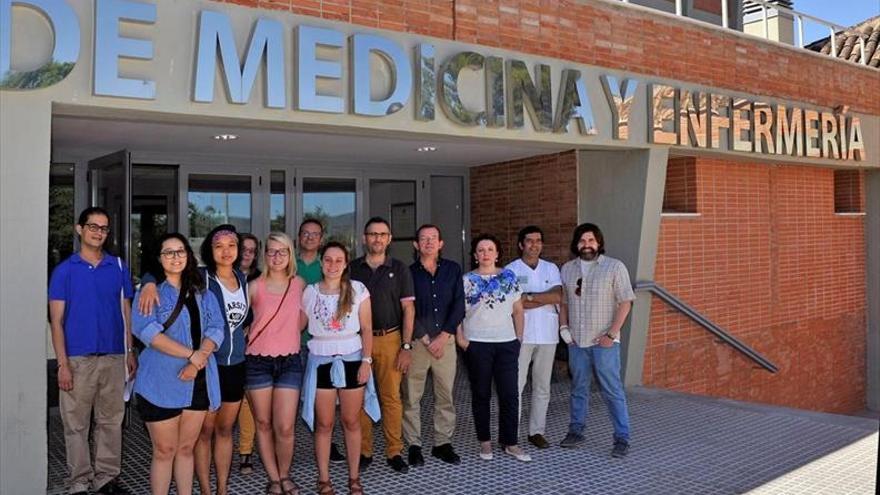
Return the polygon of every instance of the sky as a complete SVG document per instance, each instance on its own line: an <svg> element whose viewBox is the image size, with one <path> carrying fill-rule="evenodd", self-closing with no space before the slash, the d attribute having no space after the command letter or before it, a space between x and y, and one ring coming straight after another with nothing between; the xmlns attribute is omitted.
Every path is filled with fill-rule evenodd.
<svg viewBox="0 0 880 495"><path fill-rule="evenodd" d="M814 16L833 23L849 27L871 17L880 15L880 0L794 0L793 8L797 11ZM805 23L805 40L807 44L820 38L827 37L829 33L826 27L810 22L808 19Z"/></svg>

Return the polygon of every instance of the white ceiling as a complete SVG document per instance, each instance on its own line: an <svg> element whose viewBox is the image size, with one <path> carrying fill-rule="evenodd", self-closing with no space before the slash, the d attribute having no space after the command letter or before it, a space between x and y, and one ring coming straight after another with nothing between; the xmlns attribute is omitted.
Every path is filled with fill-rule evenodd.
<svg viewBox="0 0 880 495"><path fill-rule="evenodd" d="M64 116L54 116L52 130L53 150L80 154L91 153L96 156L121 149L150 153L211 155L220 154L228 158L238 156L253 160L260 157L273 160L337 162L360 166L372 164L431 166L476 166L560 151L565 149L527 143L502 142L475 138L414 139L406 136L363 136L293 130L264 129L197 124L189 124ZM219 134L236 134L240 139L224 142L217 141L212 137ZM437 147L437 152L418 152L417 148L427 145Z"/></svg>

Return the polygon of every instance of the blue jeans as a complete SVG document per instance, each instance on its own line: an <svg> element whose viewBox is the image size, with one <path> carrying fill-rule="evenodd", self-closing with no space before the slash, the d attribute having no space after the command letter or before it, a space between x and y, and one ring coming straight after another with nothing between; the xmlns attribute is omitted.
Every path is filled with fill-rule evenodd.
<svg viewBox="0 0 880 495"><path fill-rule="evenodd" d="M614 429L614 440L629 442L629 419L625 393L620 374L620 344L616 343L606 349L598 345L582 348L575 345L569 345L569 366L572 376L570 403L570 419L569 432L582 436L589 410L590 388L593 368L598 376L601 393L607 406Z"/></svg>

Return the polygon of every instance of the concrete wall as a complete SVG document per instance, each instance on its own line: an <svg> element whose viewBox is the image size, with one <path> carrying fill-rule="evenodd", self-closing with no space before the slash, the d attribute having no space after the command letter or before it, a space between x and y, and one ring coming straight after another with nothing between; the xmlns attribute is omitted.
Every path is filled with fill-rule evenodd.
<svg viewBox="0 0 880 495"><path fill-rule="evenodd" d="M880 411L880 172L874 171L866 173L865 231L866 251L866 280L867 284L866 293L867 315L866 340L866 369L867 391L867 407L874 411Z"/></svg>
<svg viewBox="0 0 880 495"><path fill-rule="evenodd" d="M0 227L0 344L0 447L0 492L4 495L31 495L45 490L47 456L46 407L46 261L45 247L47 243L51 104L37 93L12 97L8 92L0 92Z"/></svg>
<svg viewBox="0 0 880 495"><path fill-rule="evenodd" d="M653 280L668 155L665 148L622 152L580 151L578 155L578 223L589 222L597 224L604 233L606 255L622 260L629 270L632 281ZM648 335L652 295L640 291L635 302L628 322L622 334L624 380L628 386L641 384L644 353Z"/></svg>

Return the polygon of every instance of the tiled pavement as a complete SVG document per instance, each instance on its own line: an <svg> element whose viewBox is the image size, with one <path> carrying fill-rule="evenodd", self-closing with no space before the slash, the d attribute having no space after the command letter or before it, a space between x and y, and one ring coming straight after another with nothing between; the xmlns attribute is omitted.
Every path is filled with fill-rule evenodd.
<svg viewBox="0 0 880 495"><path fill-rule="evenodd" d="M778 494L875 494L878 456L878 421L873 419L821 414L637 388L629 391L633 441L629 457L621 460L610 458L611 426L599 394L593 393L586 445L571 451L556 446L567 430L568 381L554 382L546 435L555 445L550 449L538 451L526 443L521 429L522 444L535 458L529 465L500 454L492 461L479 460L471 415L468 384L460 372L456 388L458 423L454 444L464 461L458 466L448 466L428 455L431 444L430 392L423 401L426 465L403 475L392 472L379 458L361 477L367 492L373 494L576 494L724 494L739 493ZM122 481L135 494L149 493L150 441L143 426L136 420L126 430ZM296 450L292 477L309 493L313 493L316 478L311 437L301 421L296 431ZM50 415L49 495L63 494L65 469L62 431L57 413ZM254 475L238 476L234 459L229 492L235 494L263 494L265 479L258 459ZM335 486L344 494L347 470L343 465L332 465L331 473ZM381 455L381 430L377 430L376 452ZM523 399L527 408L529 400L528 389Z"/></svg>

